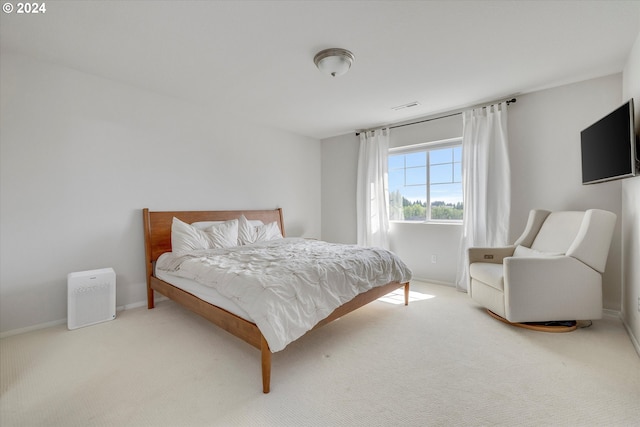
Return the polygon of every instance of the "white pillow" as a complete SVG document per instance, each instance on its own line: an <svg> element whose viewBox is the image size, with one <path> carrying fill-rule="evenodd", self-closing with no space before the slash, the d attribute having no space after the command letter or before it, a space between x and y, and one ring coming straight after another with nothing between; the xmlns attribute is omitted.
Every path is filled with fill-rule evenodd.
<svg viewBox="0 0 640 427"><path fill-rule="evenodd" d="M235 219L212 225L208 228L205 231L209 238L212 248L221 248L237 246L238 244L238 220Z"/></svg>
<svg viewBox="0 0 640 427"><path fill-rule="evenodd" d="M249 224L249 222L245 216L241 215L239 219L238 232L238 244L241 245L249 244L255 242L255 227Z"/></svg>
<svg viewBox="0 0 640 427"><path fill-rule="evenodd" d="M274 222L256 227L256 242L273 240L282 239L282 234L277 222Z"/></svg>
<svg viewBox="0 0 640 427"><path fill-rule="evenodd" d="M195 222L191 223L192 226L200 230L205 230L213 225L216 225L224 223L224 221L198 221L200 222Z"/></svg>
<svg viewBox="0 0 640 427"><path fill-rule="evenodd" d="M198 229L203 230L205 230L213 225L221 224L227 221L223 221L219 220L220 221L203 221L195 222L191 223L191 225ZM262 221L258 220L248 220L249 224L253 226L257 226L265 224Z"/></svg>
<svg viewBox="0 0 640 427"><path fill-rule="evenodd" d="M211 244L209 238L205 232L194 227L174 217L172 222L171 239L172 251L178 254L194 250L205 249L209 249Z"/></svg>
<svg viewBox="0 0 640 427"><path fill-rule="evenodd" d="M243 214L239 219L238 230L238 245L244 245L262 241L272 240L282 238L282 235L276 222L254 226Z"/></svg>

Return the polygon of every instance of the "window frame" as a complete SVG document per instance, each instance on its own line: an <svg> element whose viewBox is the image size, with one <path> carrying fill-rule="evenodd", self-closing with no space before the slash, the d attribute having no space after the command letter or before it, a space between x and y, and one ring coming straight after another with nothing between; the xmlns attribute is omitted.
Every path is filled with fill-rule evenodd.
<svg viewBox="0 0 640 427"><path fill-rule="evenodd" d="M396 223L419 224L454 224L458 225L462 224L463 220L453 219L431 219L431 180L429 151L445 148L458 147L462 148L462 136L452 138L409 145L389 148L388 155L408 154L418 152L427 152L426 173L426 190L427 202L426 217L424 221L398 220L389 220L389 222ZM461 187L463 184L461 177Z"/></svg>

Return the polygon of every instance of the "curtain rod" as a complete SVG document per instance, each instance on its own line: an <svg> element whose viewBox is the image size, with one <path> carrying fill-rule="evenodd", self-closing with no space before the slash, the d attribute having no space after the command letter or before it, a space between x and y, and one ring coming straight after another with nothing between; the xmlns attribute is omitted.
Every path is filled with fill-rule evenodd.
<svg viewBox="0 0 640 427"><path fill-rule="evenodd" d="M453 113L441 116L435 117L414 122L396 125L388 126L389 129L392 129L407 126L418 124L445 118L451 117L462 114L462 111ZM508 105L512 103L516 103L516 97L506 101L506 104ZM482 106L483 109L494 105L498 103L491 104ZM356 136L359 136L361 132L365 132L367 131L360 131L360 132L356 132ZM471 107L471 109L476 108L480 108L480 107Z"/></svg>

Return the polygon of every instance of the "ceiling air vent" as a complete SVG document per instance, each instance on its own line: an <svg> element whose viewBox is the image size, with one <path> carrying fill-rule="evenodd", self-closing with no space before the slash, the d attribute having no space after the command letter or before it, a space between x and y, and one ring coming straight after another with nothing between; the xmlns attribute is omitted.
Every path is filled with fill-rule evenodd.
<svg viewBox="0 0 640 427"><path fill-rule="evenodd" d="M418 106L421 105L419 102L415 101L406 104L394 107L392 107L392 110L397 111L398 111L409 108L413 108Z"/></svg>

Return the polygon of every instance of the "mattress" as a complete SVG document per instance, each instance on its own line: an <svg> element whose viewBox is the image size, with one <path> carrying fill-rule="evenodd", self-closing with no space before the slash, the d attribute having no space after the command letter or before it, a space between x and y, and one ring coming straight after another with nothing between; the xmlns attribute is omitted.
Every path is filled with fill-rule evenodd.
<svg viewBox="0 0 640 427"><path fill-rule="evenodd" d="M235 315L253 323L254 321L248 313L240 307L232 300L222 295L211 287L202 285L195 281L187 278L177 276L161 270L156 270L155 277L191 294L202 300L225 310Z"/></svg>

